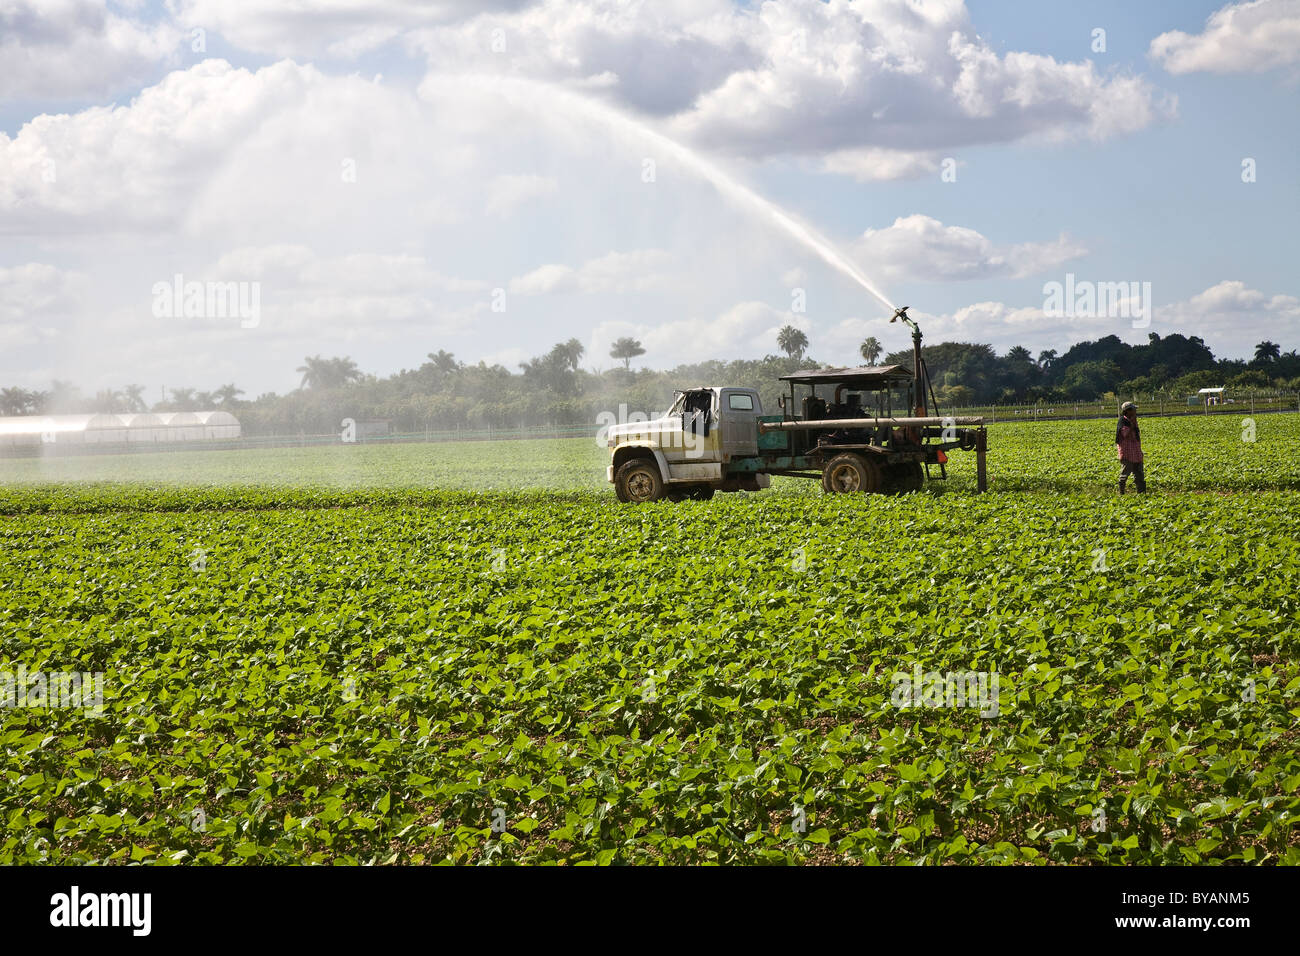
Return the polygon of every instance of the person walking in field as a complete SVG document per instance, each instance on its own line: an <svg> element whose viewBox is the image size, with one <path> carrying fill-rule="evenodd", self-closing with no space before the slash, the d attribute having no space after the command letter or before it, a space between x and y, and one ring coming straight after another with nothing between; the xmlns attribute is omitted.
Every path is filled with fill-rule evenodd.
<svg viewBox="0 0 1300 956"><path fill-rule="evenodd" d="M1137 492L1142 493L1146 491L1144 471L1144 458L1141 445L1136 404L1127 401L1121 408L1121 413L1117 423L1116 438L1117 456L1122 466L1119 482L1119 493L1124 494L1126 490L1126 482L1129 475L1133 475Z"/></svg>

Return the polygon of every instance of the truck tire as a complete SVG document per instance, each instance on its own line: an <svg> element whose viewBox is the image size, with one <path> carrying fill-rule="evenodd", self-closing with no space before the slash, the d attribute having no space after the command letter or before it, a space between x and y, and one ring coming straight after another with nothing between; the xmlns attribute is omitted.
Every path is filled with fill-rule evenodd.
<svg viewBox="0 0 1300 956"><path fill-rule="evenodd" d="M622 464L615 475L615 488L617 497L624 503L643 503L657 501L663 496L664 486L657 465L653 459L637 458Z"/></svg>
<svg viewBox="0 0 1300 956"><path fill-rule="evenodd" d="M871 493L880 489L881 477L879 466L857 454L843 453L832 458L826 465L823 472L823 488L832 493L852 493L856 492Z"/></svg>

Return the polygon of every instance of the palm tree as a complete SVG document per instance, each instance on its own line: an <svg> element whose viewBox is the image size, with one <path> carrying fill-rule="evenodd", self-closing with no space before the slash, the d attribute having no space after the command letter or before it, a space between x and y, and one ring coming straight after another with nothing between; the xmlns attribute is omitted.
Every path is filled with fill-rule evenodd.
<svg viewBox="0 0 1300 956"><path fill-rule="evenodd" d="M870 336L862 342L860 349L860 353L868 365L874 365L883 351L883 347L876 337Z"/></svg>
<svg viewBox="0 0 1300 956"><path fill-rule="evenodd" d="M585 349L579 340L574 337L564 343L560 343L553 347L551 354L556 357L561 366L576 372L579 366L579 361Z"/></svg>
<svg viewBox="0 0 1300 956"><path fill-rule="evenodd" d="M173 411L196 411L199 407L199 402L194 388L173 388L170 399L168 403Z"/></svg>
<svg viewBox="0 0 1300 956"><path fill-rule="evenodd" d="M331 387L340 387L361 380L362 374L355 361L347 357L337 357L330 360L330 375Z"/></svg>
<svg viewBox="0 0 1300 956"><path fill-rule="evenodd" d="M19 387L8 387L0 391L0 413L9 416L19 416L27 413L35 403L35 394Z"/></svg>
<svg viewBox="0 0 1300 956"><path fill-rule="evenodd" d="M113 389L106 389L97 393L93 404L95 411L106 413L114 413L127 411L127 402L123 394Z"/></svg>
<svg viewBox="0 0 1300 956"><path fill-rule="evenodd" d="M630 337L622 337L615 341L609 353L611 357L624 360L626 369L630 369L630 359L645 354L645 350L639 341Z"/></svg>
<svg viewBox="0 0 1300 956"><path fill-rule="evenodd" d="M295 371L303 375L299 388L316 388L323 387L323 380L326 374L325 369L325 361L319 356L310 356L305 358L303 365L298 367Z"/></svg>
<svg viewBox="0 0 1300 956"><path fill-rule="evenodd" d="M74 409L83 401L79 390L73 383L56 379L52 381L50 390L45 397L42 410L48 412L62 412Z"/></svg>
<svg viewBox="0 0 1300 956"><path fill-rule="evenodd" d="M219 387L212 395L222 407L231 407L239 405L238 396L244 394L244 390L237 387L233 382Z"/></svg>
<svg viewBox="0 0 1300 956"><path fill-rule="evenodd" d="M143 413L148 409L143 397L146 386L135 384L125 385L123 391L124 397L128 407L128 411L136 413Z"/></svg>
<svg viewBox="0 0 1300 956"><path fill-rule="evenodd" d="M580 394L580 381L578 376L579 360L585 348L578 339L573 338L565 342L556 344L545 356L539 356L519 364L527 380L562 396L569 397Z"/></svg>
<svg viewBox="0 0 1300 956"><path fill-rule="evenodd" d="M1041 368L1047 368L1054 362L1057 357L1057 351L1049 349L1040 352L1038 358L1038 363Z"/></svg>
<svg viewBox="0 0 1300 956"><path fill-rule="evenodd" d="M808 339L804 332L790 325L785 325L778 333L778 345L790 358L801 358L809 343Z"/></svg>
<svg viewBox="0 0 1300 956"><path fill-rule="evenodd" d="M453 353L446 352L445 350L440 350L436 353L427 353L427 357L433 365L435 370L440 373L445 374L456 371L458 366Z"/></svg>
<svg viewBox="0 0 1300 956"><path fill-rule="evenodd" d="M1008 350L1005 358L1014 363L1018 364L1033 363L1032 355L1028 349L1022 346L1015 346Z"/></svg>
<svg viewBox="0 0 1300 956"><path fill-rule="evenodd" d="M300 388L327 389L339 388L359 379L361 374L354 361L346 357L325 359L318 356L305 357L304 364L295 370L303 375Z"/></svg>
<svg viewBox="0 0 1300 956"><path fill-rule="evenodd" d="M1255 361L1258 363L1277 360L1280 356L1281 350L1279 345L1270 341L1265 340L1255 346Z"/></svg>

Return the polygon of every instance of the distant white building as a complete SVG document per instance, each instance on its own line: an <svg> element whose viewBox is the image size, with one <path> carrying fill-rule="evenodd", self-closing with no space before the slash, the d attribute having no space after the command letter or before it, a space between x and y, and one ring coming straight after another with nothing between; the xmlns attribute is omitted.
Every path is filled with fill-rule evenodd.
<svg viewBox="0 0 1300 956"><path fill-rule="evenodd" d="M73 446L130 443L156 444L238 439L242 433L238 418L227 412L214 410L201 412L95 414L0 417L0 447L51 445L69 445Z"/></svg>

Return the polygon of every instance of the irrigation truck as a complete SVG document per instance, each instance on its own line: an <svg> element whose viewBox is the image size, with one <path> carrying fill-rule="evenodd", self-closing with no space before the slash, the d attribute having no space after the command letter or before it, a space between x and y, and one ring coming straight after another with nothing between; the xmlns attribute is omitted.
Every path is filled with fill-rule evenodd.
<svg viewBox="0 0 1300 956"><path fill-rule="evenodd" d="M921 331L902 306L890 321L902 321L912 329L913 367L894 365L800 371L781 378L790 391L778 399L781 414L765 414L756 388L726 386L705 386L676 391L672 407L659 419L611 426L606 435L612 458L606 474L620 501L632 503L711 498L716 491L756 491L769 486L773 474L818 479L827 493L902 493L921 489L925 480L946 479L947 451L975 451L978 491L986 491L986 432L983 417L940 417L921 350Z"/></svg>

